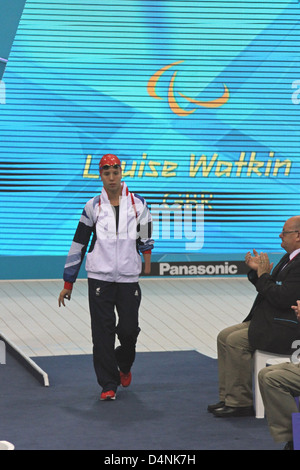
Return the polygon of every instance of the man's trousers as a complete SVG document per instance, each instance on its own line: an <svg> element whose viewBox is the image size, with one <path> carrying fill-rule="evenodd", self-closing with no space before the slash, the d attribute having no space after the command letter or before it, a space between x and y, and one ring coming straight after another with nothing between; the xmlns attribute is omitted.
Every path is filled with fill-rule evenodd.
<svg viewBox="0 0 300 470"><path fill-rule="evenodd" d="M294 397L300 396L300 363L295 364L291 363L280 363L282 364L271 365L264 368L260 371L258 376L260 389L264 404L266 416L270 432L273 438L277 442L287 442L293 440L292 421L292 413L297 413L298 409Z"/></svg>
<svg viewBox="0 0 300 470"><path fill-rule="evenodd" d="M105 391L111 390L116 391L120 381L120 371L128 374L134 361L135 357L137 337L140 331L138 320L138 315L141 298L141 291L138 283L117 283L98 280L89 278L88 282L89 290L89 304L91 319L91 323L93 347L93 359L96 376L99 384ZM115 348L116 334L121 345Z"/></svg>
<svg viewBox="0 0 300 470"><path fill-rule="evenodd" d="M219 397L220 401L224 401L226 406L235 407L247 407L253 405L252 377L253 371L253 356L254 350L249 346L248 335L249 322L245 322L240 324L229 327L220 332L217 339L219 380Z"/></svg>

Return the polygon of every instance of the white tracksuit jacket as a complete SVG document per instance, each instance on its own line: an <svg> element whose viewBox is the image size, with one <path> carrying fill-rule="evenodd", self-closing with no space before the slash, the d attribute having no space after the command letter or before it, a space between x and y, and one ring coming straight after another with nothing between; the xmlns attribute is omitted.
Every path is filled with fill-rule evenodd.
<svg viewBox="0 0 300 470"><path fill-rule="evenodd" d="M149 252L153 249L152 230L152 217L145 201L141 196L129 192L127 185L123 182L119 208L118 229L116 231L116 217L115 210L111 205L106 191L103 187L101 194L88 201L82 213L65 265L64 274L65 288L71 289L76 279L88 246L91 234L93 233L93 237L86 260L86 269L88 277L111 282L137 282L141 271L142 263L140 252Z"/></svg>

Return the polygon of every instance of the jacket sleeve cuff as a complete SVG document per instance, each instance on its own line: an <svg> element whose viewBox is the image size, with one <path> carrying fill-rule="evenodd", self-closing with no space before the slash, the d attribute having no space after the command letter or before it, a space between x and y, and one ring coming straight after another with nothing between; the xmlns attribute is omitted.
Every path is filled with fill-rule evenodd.
<svg viewBox="0 0 300 470"><path fill-rule="evenodd" d="M148 250L150 249L147 250L142 252L144 254L151 254L152 252L152 250Z"/></svg>
<svg viewBox="0 0 300 470"><path fill-rule="evenodd" d="M64 289L71 290L72 292L73 287L73 283L67 282L65 282L64 285Z"/></svg>

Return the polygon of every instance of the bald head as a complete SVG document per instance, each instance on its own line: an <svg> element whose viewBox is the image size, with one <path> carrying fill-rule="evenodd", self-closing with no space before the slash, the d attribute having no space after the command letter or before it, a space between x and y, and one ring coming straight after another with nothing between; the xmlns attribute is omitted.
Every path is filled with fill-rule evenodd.
<svg viewBox="0 0 300 470"><path fill-rule="evenodd" d="M282 241L281 245L285 250L289 254L296 250L300 248L300 216L294 216L287 220L284 225L281 234L279 235Z"/></svg>
<svg viewBox="0 0 300 470"><path fill-rule="evenodd" d="M295 231L296 230L300 230L300 216L296 216L289 218L287 222L289 222Z"/></svg>

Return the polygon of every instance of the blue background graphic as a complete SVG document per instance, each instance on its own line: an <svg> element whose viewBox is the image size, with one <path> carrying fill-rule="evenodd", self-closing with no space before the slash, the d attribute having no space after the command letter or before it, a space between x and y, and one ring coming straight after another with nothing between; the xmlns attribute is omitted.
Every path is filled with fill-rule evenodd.
<svg viewBox="0 0 300 470"><path fill-rule="evenodd" d="M144 195L153 213L155 242L154 259L191 260L242 260L246 251L254 248L274 254L281 252L279 234L286 219L299 213L299 89L300 11L298 1L203 1L71 0L27 0L4 73L5 101L0 103L1 176L0 181L0 257L2 277L59 276L85 202L101 190L97 164L104 153L116 153L122 161L124 178L130 190ZM195 245L184 230L185 224L203 233L202 243ZM182 233L176 232L173 219L174 207L182 218ZM223 95L226 86L230 94L219 107L210 107L212 103ZM164 238L164 213L170 216L170 237ZM156 84L152 88L160 99L150 94L148 83ZM183 213L186 206L192 208L187 220ZM176 105L183 115L174 113Z"/></svg>

